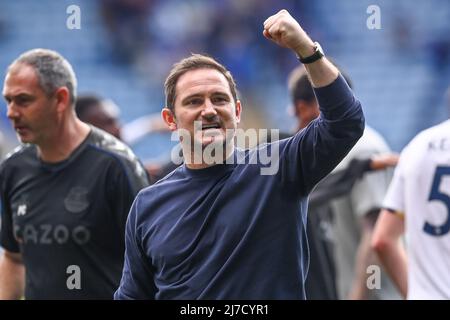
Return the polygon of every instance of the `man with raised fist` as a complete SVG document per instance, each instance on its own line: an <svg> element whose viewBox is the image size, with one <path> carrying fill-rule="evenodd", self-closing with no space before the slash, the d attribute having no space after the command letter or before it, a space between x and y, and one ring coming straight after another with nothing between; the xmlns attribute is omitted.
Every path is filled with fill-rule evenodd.
<svg viewBox="0 0 450 320"><path fill-rule="evenodd" d="M115 299L305 299L304 283L308 270L308 247L305 230L308 196L313 187L343 159L363 133L364 119L361 106L336 68L325 58L320 46L312 41L298 23L285 9L264 21L264 36L281 46L292 50L305 65L319 102L322 114L312 124L292 137L246 150L235 148L233 139L242 110L233 78L228 70L212 58L200 55L192 55L175 64L165 82L166 106L161 113L170 130L179 130L184 159L184 164L152 186L141 191L134 202L127 222L125 263L120 287L115 294ZM261 150L266 150L277 164L277 170L267 172L259 156ZM214 162L202 157L208 149L215 149Z"/></svg>

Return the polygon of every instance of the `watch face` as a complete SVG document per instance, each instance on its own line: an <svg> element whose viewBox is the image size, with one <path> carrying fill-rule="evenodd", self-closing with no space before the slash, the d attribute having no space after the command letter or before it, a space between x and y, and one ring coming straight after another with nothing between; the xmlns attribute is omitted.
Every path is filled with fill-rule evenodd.
<svg viewBox="0 0 450 320"><path fill-rule="evenodd" d="M318 42L315 42L316 47L318 52L320 52L323 56L324 54L324 52L321 46Z"/></svg>

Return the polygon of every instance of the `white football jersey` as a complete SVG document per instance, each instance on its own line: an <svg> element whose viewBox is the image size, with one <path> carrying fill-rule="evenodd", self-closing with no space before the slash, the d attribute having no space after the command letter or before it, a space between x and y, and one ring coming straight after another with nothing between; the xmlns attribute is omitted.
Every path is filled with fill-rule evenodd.
<svg viewBox="0 0 450 320"><path fill-rule="evenodd" d="M401 153L401 157L384 202L384 207L393 210L404 213L405 219L405 231L408 259L408 299L450 299L450 119L440 124L423 131L414 138Z"/></svg>

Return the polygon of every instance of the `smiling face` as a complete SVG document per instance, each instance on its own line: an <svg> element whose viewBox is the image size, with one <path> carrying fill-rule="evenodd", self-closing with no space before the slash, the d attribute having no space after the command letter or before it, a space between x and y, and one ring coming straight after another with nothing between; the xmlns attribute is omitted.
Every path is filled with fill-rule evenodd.
<svg viewBox="0 0 450 320"><path fill-rule="evenodd" d="M38 144L46 139L51 129L56 122L57 115L56 108L56 100L52 97L48 97L41 87L35 71L31 66L23 64L17 64L10 69L5 79L3 91L3 95L7 103L7 116L10 120L18 136L19 140L23 143L29 143Z"/></svg>
<svg viewBox="0 0 450 320"><path fill-rule="evenodd" d="M201 144L203 148L212 143L217 144L224 144L234 136L234 132L240 120L241 108L240 100L235 103L227 80L223 74L214 69L204 68L189 71L180 76L176 85L176 97L174 107L174 113L166 107L163 111L163 117L171 130L183 129L190 133L191 151L194 143ZM199 125L194 127L194 122ZM198 127L201 130L194 130Z"/></svg>

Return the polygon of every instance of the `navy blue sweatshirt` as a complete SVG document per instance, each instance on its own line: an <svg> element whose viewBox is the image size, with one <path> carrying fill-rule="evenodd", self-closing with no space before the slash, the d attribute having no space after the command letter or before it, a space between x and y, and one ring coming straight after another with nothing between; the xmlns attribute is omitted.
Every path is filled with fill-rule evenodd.
<svg viewBox="0 0 450 320"><path fill-rule="evenodd" d="M234 149L234 164L222 164L199 170L192 170L183 165L154 185L141 191L135 200L128 218L126 229L126 248L124 268L120 286L115 294L115 299L305 299L304 283L308 267L308 245L306 237L306 216L308 195L312 188L342 160L362 135L364 127L364 118L360 103L355 98L343 79L340 75L337 80L325 87L315 89L321 111L321 116L293 137L247 150ZM274 152L279 155L278 170L273 174L261 175L262 161L254 161L259 155Z"/></svg>

